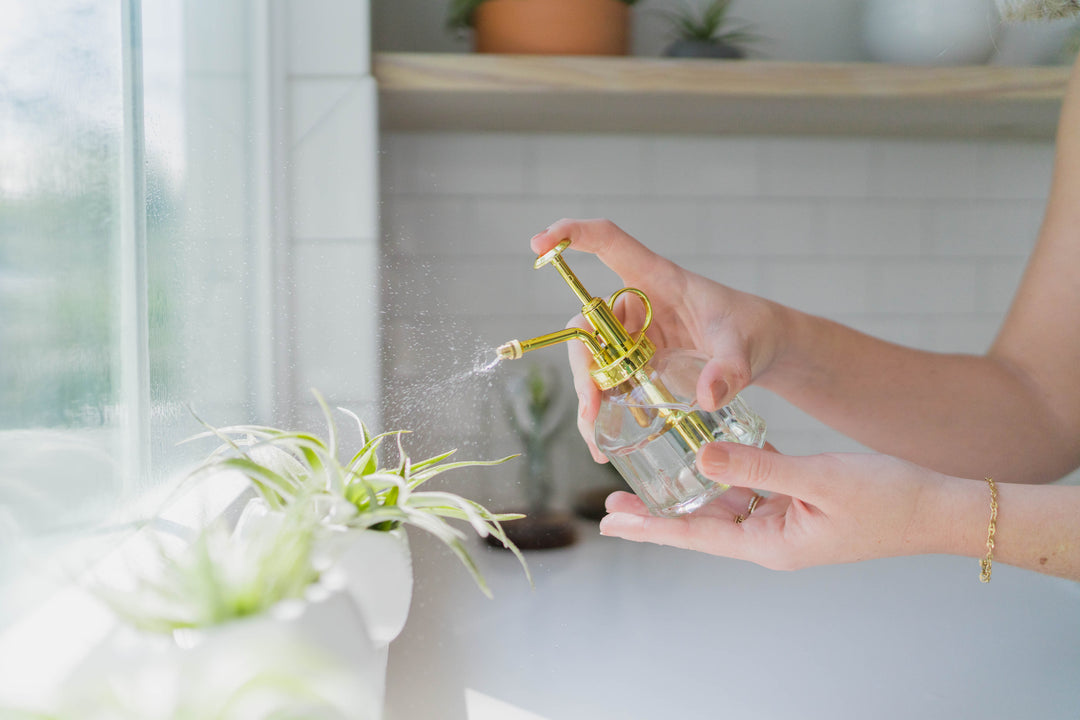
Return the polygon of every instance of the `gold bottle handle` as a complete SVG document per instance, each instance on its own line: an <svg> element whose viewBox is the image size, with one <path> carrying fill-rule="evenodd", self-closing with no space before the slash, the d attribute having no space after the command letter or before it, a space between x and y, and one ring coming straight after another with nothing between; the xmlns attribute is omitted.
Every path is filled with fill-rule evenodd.
<svg viewBox="0 0 1080 720"><path fill-rule="evenodd" d="M639 334L639 338L644 334L651 324L653 316L651 303L644 292L636 288L628 287L624 287L611 295L607 302L608 305L614 313L614 305L617 297L624 293L628 292L636 295L641 299L646 311L646 317Z"/></svg>

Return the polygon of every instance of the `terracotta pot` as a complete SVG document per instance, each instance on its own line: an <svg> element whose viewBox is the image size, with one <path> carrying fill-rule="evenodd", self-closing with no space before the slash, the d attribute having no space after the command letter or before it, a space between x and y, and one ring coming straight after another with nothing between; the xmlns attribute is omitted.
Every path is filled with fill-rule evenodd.
<svg viewBox="0 0 1080 720"><path fill-rule="evenodd" d="M629 51L630 6L619 0L486 0L474 12L474 43L476 52L485 53L574 55L625 55Z"/></svg>

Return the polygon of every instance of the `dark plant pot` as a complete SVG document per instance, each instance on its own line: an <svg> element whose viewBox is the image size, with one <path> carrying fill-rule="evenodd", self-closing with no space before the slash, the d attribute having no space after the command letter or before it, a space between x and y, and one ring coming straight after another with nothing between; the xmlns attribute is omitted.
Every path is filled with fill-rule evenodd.
<svg viewBox="0 0 1080 720"><path fill-rule="evenodd" d="M738 47L720 42L684 39L679 39L671 43L664 51L664 55L670 57L687 58L745 59L745 51Z"/></svg>
<svg viewBox="0 0 1080 720"><path fill-rule="evenodd" d="M577 539L577 532L572 518L569 513L557 511L542 511L538 513L529 513L526 510L525 517L503 523L502 527L508 538L522 551L553 549L566 547L575 543ZM492 535L488 535L485 542L492 547L503 548L503 543ZM521 512L519 509L510 512Z"/></svg>

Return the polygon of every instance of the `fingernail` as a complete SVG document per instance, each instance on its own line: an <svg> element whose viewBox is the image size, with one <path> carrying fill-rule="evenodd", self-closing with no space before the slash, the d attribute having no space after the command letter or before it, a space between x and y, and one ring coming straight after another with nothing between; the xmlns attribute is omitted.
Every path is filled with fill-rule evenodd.
<svg viewBox="0 0 1080 720"><path fill-rule="evenodd" d="M714 410L720 408L723 401L728 391L729 387L727 383L723 381L717 381L709 387L709 401L711 406L708 410Z"/></svg>
<svg viewBox="0 0 1080 720"><path fill-rule="evenodd" d="M722 443L711 443L703 447L698 456L698 463L701 470L706 475L723 473L727 469L730 456L729 451L724 447Z"/></svg>
<svg viewBox="0 0 1080 720"><path fill-rule="evenodd" d="M622 533L632 521L632 517L625 513L612 513L607 515L600 521L599 526L600 534L606 536L621 536Z"/></svg>

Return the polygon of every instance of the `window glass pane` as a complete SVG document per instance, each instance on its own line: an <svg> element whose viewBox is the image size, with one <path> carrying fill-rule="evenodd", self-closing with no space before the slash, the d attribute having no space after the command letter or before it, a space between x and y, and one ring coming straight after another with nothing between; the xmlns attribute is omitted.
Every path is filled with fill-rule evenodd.
<svg viewBox="0 0 1080 720"><path fill-rule="evenodd" d="M121 417L119 408L117 303L123 133L122 47L119 0L24 2L0 1L0 113L0 315L0 591L29 550L97 524L115 508L124 490L119 458Z"/></svg>
<svg viewBox="0 0 1080 720"><path fill-rule="evenodd" d="M157 0L142 6L146 166L152 465L153 476L161 478L181 470L206 452L207 444L176 444L201 429L190 412L189 406L207 421L220 425L250 421L250 374L253 258L255 247L248 231L254 211L249 169L252 142L248 3L170 0Z"/></svg>
<svg viewBox="0 0 1080 720"><path fill-rule="evenodd" d="M251 174L253 146L248 3L169 0L130 4L139 23L129 38L123 37L122 0L0 0L0 66L19 72L0 72L0 355L0 627L80 566L71 554L70 539L99 538L106 547L157 510L189 467L208 450L207 444L177 445L200 430L188 407L217 425L253 421L254 259L260 251L249 230L257 211ZM141 63L125 96L124 43ZM133 292L126 266L145 273L146 297ZM145 188L122 177L125 163L142 171ZM149 370L125 385L140 358L148 358ZM142 108L142 122L124 123L125 113ZM148 320L131 328L135 303ZM145 220L145 234L121 229ZM132 473L132 455L150 459ZM132 255L145 256L145 266L133 263Z"/></svg>

